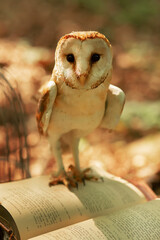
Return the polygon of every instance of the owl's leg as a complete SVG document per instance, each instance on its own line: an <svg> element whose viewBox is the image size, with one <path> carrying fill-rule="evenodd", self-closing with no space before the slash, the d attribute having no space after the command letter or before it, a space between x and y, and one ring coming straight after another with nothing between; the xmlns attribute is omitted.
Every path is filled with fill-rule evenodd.
<svg viewBox="0 0 160 240"><path fill-rule="evenodd" d="M61 151L61 145L59 140L51 138L52 139L49 139L50 144L51 148L51 150L55 158L57 165L57 172L53 174L49 183L50 187L51 186L59 184L63 184L68 187L70 185L74 187L78 186L77 185L76 181L73 179L71 174L69 173L71 172L66 172L64 167L63 162Z"/></svg>
<svg viewBox="0 0 160 240"><path fill-rule="evenodd" d="M98 178L97 177L92 175L90 172L91 169L90 168L82 169L80 168L79 153L79 140L81 140L77 138L73 138L71 142L71 148L72 152L75 165L76 166L70 165L69 167L69 171L73 172L72 173L72 177L74 181L75 180L77 182L83 182L84 186L85 184L85 180L98 180Z"/></svg>
<svg viewBox="0 0 160 240"><path fill-rule="evenodd" d="M52 175L55 177L57 177L64 173L65 171L62 158L61 149L60 141L59 140L55 141L55 142L51 140L50 143L51 148L51 152L52 152L55 158L57 166L57 172Z"/></svg>
<svg viewBox="0 0 160 240"><path fill-rule="evenodd" d="M80 169L79 154L79 140L81 140L77 138L73 138L71 142L71 148L72 152L75 165L75 167L77 170L78 171L82 171Z"/></svg>
<svg viewBox="0 0 160 240"><path fill-rule="evenodd" d="M55 185L59 183L64 183L64 180L66 176L65 169L63 163L61 151L61 145L59 140L56 137L52 138L54 137L49 137L49 139L48 139L50 144L51 152L52 152L54 157L56 161L57 167L57 172L52 174L51 180L50 180L49 184L50 186Z"/></svg>

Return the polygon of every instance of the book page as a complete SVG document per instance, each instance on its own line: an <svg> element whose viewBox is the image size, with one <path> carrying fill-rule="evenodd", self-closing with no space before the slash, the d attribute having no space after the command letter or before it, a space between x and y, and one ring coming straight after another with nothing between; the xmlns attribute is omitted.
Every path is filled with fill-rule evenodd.
<svg viewBox="0 0 160 240"><path fill-rule="evenodd" d="M160 200L157 199L143 204L138 205L112 213L107 216L98 217L94 219L87 220L83 222L72 225L65 228L61 229L30 239L31 240L82 240L95 240L99 239L104 240L136 240L160 240Z"/></svg>
<svg viewBox="0 0 160 240"><path fill-rule="evenodd" d="M119 178L114 177L110 174L104 176L104 182L100 181L95 182L87 181L85 186L80 183L78 189L75 188L69 189L62 185L58 185L53 187L48 187L49 176L43 176L25 180L2 184L0 186L0 201L3 207L7 209L14 219L19 230L20 238L23 240L66 226L97 216L104 214L131 204L134 204L145 201L144 195L135 187L131 184Z"/></svg>

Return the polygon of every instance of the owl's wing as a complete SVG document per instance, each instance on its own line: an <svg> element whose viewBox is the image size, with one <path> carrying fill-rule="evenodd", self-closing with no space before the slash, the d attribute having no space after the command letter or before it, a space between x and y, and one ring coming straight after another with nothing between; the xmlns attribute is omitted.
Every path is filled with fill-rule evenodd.
<svg viewBox="0 0 160 240"><path fill-rule="evenodd" d="M43 86L40 90L40 91L42 95L40 99L39 98L38 108L36 114L37 123L39 132L42 134L46 134L46 133L49 123L52 112L53 106L57 93L57 87L54 81L49 81L48 83Z"/></svg>
<svg viewBox="0 0 160 240"><path fill-rule="evenodd" d="M115 86L110 84L109 86L107 98L105 106L105 111L104 116L100 125L100 127L104 128L111 129L111 130L115 128L119 121L123 108L125 101L125 95L123 91L119 88Z"/></svg>

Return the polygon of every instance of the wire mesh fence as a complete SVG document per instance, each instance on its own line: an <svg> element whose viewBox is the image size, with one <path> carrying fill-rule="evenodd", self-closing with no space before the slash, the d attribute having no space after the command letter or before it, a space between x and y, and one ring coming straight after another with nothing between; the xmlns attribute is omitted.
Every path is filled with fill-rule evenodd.
<svg viewBox="0 0 160 240"><path fill-rule="evenodd" d="M27 142L27 138L26 115L23 101L20 93L17 86L15 89L10 82L5 76L4 74L0 72L0 182L3 182L30 177L29 166L30 155L29 154L29 146Z"/></svg>

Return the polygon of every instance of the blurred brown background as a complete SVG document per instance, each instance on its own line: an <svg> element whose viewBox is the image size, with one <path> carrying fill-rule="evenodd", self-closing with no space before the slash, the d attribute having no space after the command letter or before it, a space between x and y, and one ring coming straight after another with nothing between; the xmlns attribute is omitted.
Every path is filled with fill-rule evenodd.
<svg viewBox="0 0 160 240"><path fill-rule="evenodd" d="M152 185L150 186L159 193L160 149L160 59L160 47L159 43L160 31L160 21L159 17L160 7L160 0L137 0L133 1L121 0L106 1L86 0L36 0L32 1L24 0L6 0L0 2L0 127L0 182L22 178L50 172L55 168L54 160L51 156L47 140L39 136L36 125L35 116L39 87L49 79L54 65L54 52L57 42L61 36L72 31L83 30L96 30L106 35L112 44L114 53L113 67L114 66L112 83L123 89L126 94L126 103L121 120L115 132L110 133L106 130L98 129L87 138L82 140L80 145L81 165L86 166L100 162L106 170L125 179L143 179ZM67 152L64 157L66 166L71 157Z"/></svg>

